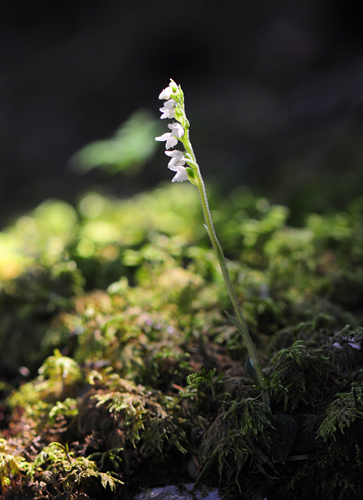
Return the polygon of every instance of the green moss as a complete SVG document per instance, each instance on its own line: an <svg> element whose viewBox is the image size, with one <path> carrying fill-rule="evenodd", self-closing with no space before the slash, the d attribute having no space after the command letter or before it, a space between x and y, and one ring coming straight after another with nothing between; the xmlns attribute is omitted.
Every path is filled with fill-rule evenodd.
<svg viewBox="0 0 363 500"><path fill-rule="evenodd" d="M83 408L80 417L80 425L83 432L88 433L98 429L103 430L102 418L105 409L110 423L121 442L117 443L123 447L136 447L141 442L141 451L147 454L161 453L169 446L175 446L180 452L185 453L186 436L183 426L184 421L178 415L180 411L177 398L144 387L125 380L115 374L109 373L102 382L98 379L101 388L97 389L87 396L86 401L90 408ZM88 417L92 409L95 416L90 428ZM108 427L108 432L112 434L113 430ZM97 417L99 407L101 411Z"/></svg>
<svg viewBox="0 0 363 500"><path fill-rule="evenodd" d="M5 439L0 439L0 477L1 491L3 492L10 488L15 481L20 472L26 465L26 461L23 457L18 454L18 450L10 450L8 445Z"/></svg>
<svg viewBox="0 0 363 500"><path fill-rule="evenodd" d="M273 367L270 378L270 384L272 396L277 403L283 402L284 410L289 412L293 411L300 405L313 405L322 400L326 392L327 386L327 380L331 369L329 360L323 353L321 349L306 348L301 341L296 341L291 347L280 351L275 357Z"/></svg>
<svg viewBox="0 0 363 500"><path fill-rule="evenodd" d="M73 498L79 490L88 491L97 490L97 483L99 482L103 488L110 488L111 491L115 491L118 484L124 484L118 479L113 477L112 473L99 471L94 461L82 456L75 457L73 452L59 443L53 442L46 447L37 455L32 463L23 467L33 482L41 472L46 480L42 485L38 480L38 488L45 496L51 488L56 495L65 495L65 498Z"/></svg>
<svg viewBox="0 0 363 500"><path fill-rule="evenodd" d="M220 476L228 474L229 478L233 474L241 492L240 478L243 469L247 466L252 474L258 471L269 475L273 470L273 460L271 451L277 448L279 439L272 422L272 415L268 407L261 402L251 398L246 398L242 400L232 400L226 408L221 410L214 422L203 436L200 452L202 460L209 465L211 459L217 464Z"/></svg>
<svg viewBox="0 0 363 500"><path fill-rule="evenodd" d="M0 252L5 256L0 293L0 344L3 356L1 469L4 498L76 498L79 494L104 498L133 493L135 486L194 480L205 469L199 480L219 484L233 498L240 498L239 487L248 498L266 497L293 500L304 498L350 498L353 483L359 492L359 469L363 461L359 440L363 430L362 386L363 344L361 301L363 286L362 253L362 198L352 203L344 213L308 214L302 228L289 225L289 209L272 205L246 191L236 190L229 199L219 200L215 192L211 205L219 207L215 226L228 258L231 276L253 337L258 347L272 398L271 410L260 401L258 390L244 370L247 354L237 330L223 313L232 311L216 262L203 229L198 199L193 187L171 185L121 202L92 193L83 197L77 209L58 202L47 202L0 235ZM291 422L299 426L296 440Z"/></svg>
<svg viewBox="0 0 363 500"><path fill-rule="evenodd" d="M73 261L61 260L51 265L39 263L33 266L24 273L13 280L4 282L0 287L0 342L1 360L0 377L13 376L18 373L21 367L26 367L33 373L51 351L42 343L42 339L54 317L62 310L67 310L72 306L74 297L82 293L83 278Z"/></svg>

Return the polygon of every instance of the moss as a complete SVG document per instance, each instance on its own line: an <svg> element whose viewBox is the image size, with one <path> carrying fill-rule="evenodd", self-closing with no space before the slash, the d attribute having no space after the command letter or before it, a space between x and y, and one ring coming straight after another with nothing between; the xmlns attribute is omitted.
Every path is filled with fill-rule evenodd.
<svg viewBox="0 0 363 500"><path fill-rule="evenodd" d="M11 281L6 281L0 288L0 341L1 359L0 377L12 377L21 375L20 368L25 367L32 375L51 351L42 344L42 339L53 319L60 311L70 309L73 303L74 297L80 295L83 290L83 279L73 261L61 260L51 266L40 263L30 268L23 274Z"/></svg>
<svg viewBox="0 0 363 500"><path fill-rule="evenodd" d="M213 459L217 463L220 475L227 472L229 478L234 476L241 491L240 478L243 469L247 466L252 474L258 471L269 475L273 470L272 451L278 446L278 436L272 422L272 415L268 407L263 403L252 398L246 398L242 400L232 400L225 409L221 409L216 419L203 436L200 452L203 462Z"/></svg>
<svg viewBox="0 0 363 500"><path fill-rule="evenodd" d="M102 380L96 379L95 388L88 393L82 401L79 417L79 427L82 434L90 434L94 431L99 431L109 443L110 448L135 448L141 444L140 451L147 454L162 453L169 446L175 447L184 454L187 440L183 426L184 420L179 416L180 410L177 398L132 383L110 372ZM90 415L94 416L90 420Z"/></svg>
<svg viewBox="0 0 363 500"><path fill-rule="evenodd" d="M14 272L13 279L3 273L0 294L0 339L3 356L1 419L2 495L6 498L94 498L110 498L114 495L131 495L139 485L159 485L163 482L200 480L219 485L230 498L240 498L240 488L248 498L266 497L299 500L309 495L315 498L350 498L360 488L362 409L363 332L361 327L362 255L362 199L355 200L343 213L307 214L304 227L289 226L289 210L237 189L230 198L212 202L221 207L215 222L251 333L258 346L272 398L271 410L260 401L258 389L245 371L246 350L236 329L222 312L232 310L203 228L196 193L183 186L170 186L124 201L110 200L93 193L85 196L76 210L59 202L48 202L0 235L0 252L11 248L28 255L17 261L7 252L7 264Z"/></svg>

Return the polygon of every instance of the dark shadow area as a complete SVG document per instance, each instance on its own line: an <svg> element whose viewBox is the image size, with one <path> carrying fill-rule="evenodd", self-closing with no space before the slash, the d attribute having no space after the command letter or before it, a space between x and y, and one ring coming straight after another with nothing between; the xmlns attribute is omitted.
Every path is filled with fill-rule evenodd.
<svg viewBox="0 0 363 500"><path fill-rule="evenodd" d="M296 208L310 206L316 210L325 210L331 203L344 205L359 192L362 180L363 34L360 23L363 5L357 0L314 0L293 4L287 1L211 2L120 1L58 2L7 0L1 4L0 29L1 64L0 69L0 191L2 210L0 221L4 225L50 196L73 202L90 188L126 197L168 178L161 149L140 175L111 178L98 171L81 177L70 170L68 163L70 157L87 143L110 136L136 109L145 108L158 115L157 95L171 77L183 86L195 149L207 180L217 181L223 190L237 184L246 184L276 200Z"/></svg>

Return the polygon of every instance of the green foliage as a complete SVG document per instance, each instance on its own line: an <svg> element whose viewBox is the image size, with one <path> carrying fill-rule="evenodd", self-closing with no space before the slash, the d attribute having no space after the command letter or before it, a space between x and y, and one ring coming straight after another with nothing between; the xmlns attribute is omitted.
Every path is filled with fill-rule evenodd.
<svg viewBox="0 0 363 500"><path fill-rule="evenodd" d="M79 168L86 171L96 167L107 167L111 171L126 171L133 174L137 173L147 160L152 156L156 149L155 138L159 129L158 123L147 111L139 110L131 115L128 119L116 132L113 138L105 140L94 142L81 149L73 158L73 163Z"/></svg>
<svg viewBox="0 0 363 500"><path fill-rule="evenodd" d="M78 413L76 400L72 397L76 394L82 381L82 374L78 365L73 359L61 355L59 351L55 351L54 355L47 358L42 366L39 370L39 376L35 379L22 385L19 389L11 394L8 399L8 404L13 408L22 408L22 411L36 422L38 430L43 429L46 424L51 424L55 422L59 416L70 421Z"/></svg>
<svg viewBox="0 0 363 500"><path fill-rule="evenodd" d="M78 381L81 377L80 369L77 363L72 359L66 356L62 356L60 352L56 350L53 356L48 357L42 366L39 370L39 374L45 379L49 380L50 385L55 384L62 381L62 384L69 385L73 384Z"/></svg>
<svg viewBox="0 0 363 500"><path fill-rule="evenodd" d="M122 472L122 456L123 448L112 448L104 452L96 452L88 456L88 459L96 462L100 471L110 471L119 473Z"/></svg>
<svg viewBox="0 0 363 500"><path fill-rule="evenodd" d="M12 482L20 472L26 465L26 460L21 456L12 454L8 448L7 443L5 439L0 439L0 477L1 491L3 492L10 486Z"/></svg>
<svg viewBox="0 0 363 500"><path fill-rule="evenodd" d="M219 389L223 381L223 374L216 375L218 369L214 368L207 373L204 366L202 366L200 372L195 372L188 375L187 380L187 386L182 393L183 398L184 397L201 399L202 392L205 392L205 388L206 386L210 389L213 399L215 399L217 395L221 395Z"/></svg>
<svg viewBox="0 0 363 500"><path fill-rule="evenodd" d="M71 307L74 297L81 294L83 280L73 261L61 261L50 266L44 265L30 268L26 273L11 281L7 281L0 288L0 339L1 361L0 376L9 373L16 373L22 365L32 370L36 369L50 351L42 343L42 339L52 319L61 311Z"/></svg>
<svg viewBox="0 0 363 500"><path fill-rule="evenodd" d="M307 224L314 234L314 241L316 246L321 249L328 248L333 251L340 266L346 269L351 269L355 267L357 263L362 262L362 252L363 232L362 228L363 206L363 197L359 197L350 204L345 212L335 213L328 215L311 214L307 219Z"/></svg>
<svg viewBox="0 0 363 500"><path fill-rule="evenodd" d="M363 328L353 328L348 325L334 334L331 338L323 347L325 355L329 357L332 368L334 370L340 375L344 376L345 379L352 380L357 377L362 367L363 355L361 351L361 347L363 344Z"/></svg>
<svg viewBox="0 0 363 500"><path fill-rule="evenodd" d="M346 429L350 427L356 420L363 420L363 388L362 384L353 384L350 392L337 394L335 399L328 406L326 410L326 416L319 428L317 435L322 438L325 442L330 438L336 439L335 435L338 431L344 434Z"/></svg>
<svg viewBox="0 0 363 500"><path fill-rule="evenodd" d="M240 490L241 472L248 463L252 473L260 472L269 474L274 469L271 452L278 444L278 435L272 423L272 415L270 409L263 403L252 398L247 398L243 400L232 400L226 409L222 410L203 437L200 453L203 463L208 463L211 459L218 464L219 475L233 472Z"/></svg>
<svg viewBox="0 0 363 500"><path fill-rule="evenodd" d="M94 396L98 407L104 406L116 420L122 422L123 445L136 447L138 443L142 443L141 449L148 455L158 452L162 453L166 447L173 446L181 452L185 452L186 436L182 423L182 419L178 416L179 408L177 399L132 383L113 375L112 380L112 392L105 391L99 392Z"/></svg>
<svg viewBox="0 0 363 500"><path fill-rule="evenodd" d="M51 409L49 412L49 420L51 424L53 423L60 417L68 419L74 418L78 415L77 400L73 398L67 398L63 401L57 401L55 405Z"/></svg>
<svg viewBox="0 0 363 500"><path fill-rule="evenodd" d="M34 480L35 476L42 471L48 471L48 481L60 494L65 493L66 498L73 498L74 493L80 488L90 487L94 485L94 481L99 482L103 488L109 488L114 492L118 484L123 484L123 482L111 473L99 471L94 461L82 456L75 457L73 452L68 449L68 446L64 446L57 442L53 442L43 449L35 458L34 462L25 468L30 477Z"/></svg>
<svg viewBox="0 0 363 500"><path fill-rule="evenodd" d="M210 205L220 208L215 218L217 233L229 259L228 266L251 333L257 343L272 397L272 412L259 400L260 394L245 372L246 350L235 327L222 311L233 312L202 224L198 198L193 186L171 185L120 202L91 192L83 197L77 208L50 200L0 234L0 313L0 338L4 372L12 378L1 385L0 415L5 442L2 448L2 484L10 498L69 498L87 494L95 487L97 498L110 497L113 478L125 481L125 491L141 484L157 485L162 481L188 482L198 476L197 451L205 473L199 481L223 482L238 499L242 493L234 492L236 481L247 498L262 496L292 500L304 498L351 498L351 483L359 484L363 457L360 442L363 437L361 382L363 333L361 325L362 265L362 202L359 198L340 214L308 215L305 226L291 227L287 209L237 189L220 201L216 193ZM291 449L279 455L284 437L278 427L285 417L298 423L298 435ZM32 369L27 381L12 374L27 373L26 367Z"/></svg>
<svg viewBox="0 0 363 500"><path fill-rule="evenodd" d="M196 405L201 416L208 415L214 408L218 408L221 402L225 399L230 399L230 394L225 390L224 377L224 373L218 373L216 367L207 372L204 366L202 366L200 371L192 373L187 376L187 386L180 389L180 396L184 399L189 399ZM201 422L201 427L204 428L204 423Z"/></svg>
<svg viewBox="0 0 363 500"><path fill-rule="evenodd" d="M306 348L302 341L296 341L292 346L286 349L282 349L275 357L273 364L273 369L270 379L271 394L276 402L283 402L285 410L292 411L301 405L312 405L316 404L323 399L327 389L326 383L331 370L329 360L322 352L321 349Z"/></svg>
<svg viewBox="0 0 363 500"><path fill-rule="evenodd" d="M46 200L30 214L19 218L12 227L6 229L0 233L0 254L1 258L0 271L0 280L6 280L16 277L30 265L41 258L44 264L54 264L62 258L65 244L77 236L78 218L75 209L65 202L53 200Z"/></svg>

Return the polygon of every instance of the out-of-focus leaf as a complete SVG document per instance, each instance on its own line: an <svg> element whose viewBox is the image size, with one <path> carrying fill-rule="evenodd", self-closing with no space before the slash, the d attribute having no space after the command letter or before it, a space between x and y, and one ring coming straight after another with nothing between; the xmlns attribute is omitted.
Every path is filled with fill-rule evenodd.
<svg viewBox="0 0 363 500"><path fill-rule="evenodd" d="M108 169L112 173L120 171L126 171L132 174L138 173L145 163L154 153L156 149L155 137L160 131L159 121L154 118L147 110L138 110L130 116L126 122L122 124L113 137L109 139L97 141L87 145L74 155L70 162L78 171L88 171L97 167L103 167Z"/></svg>

